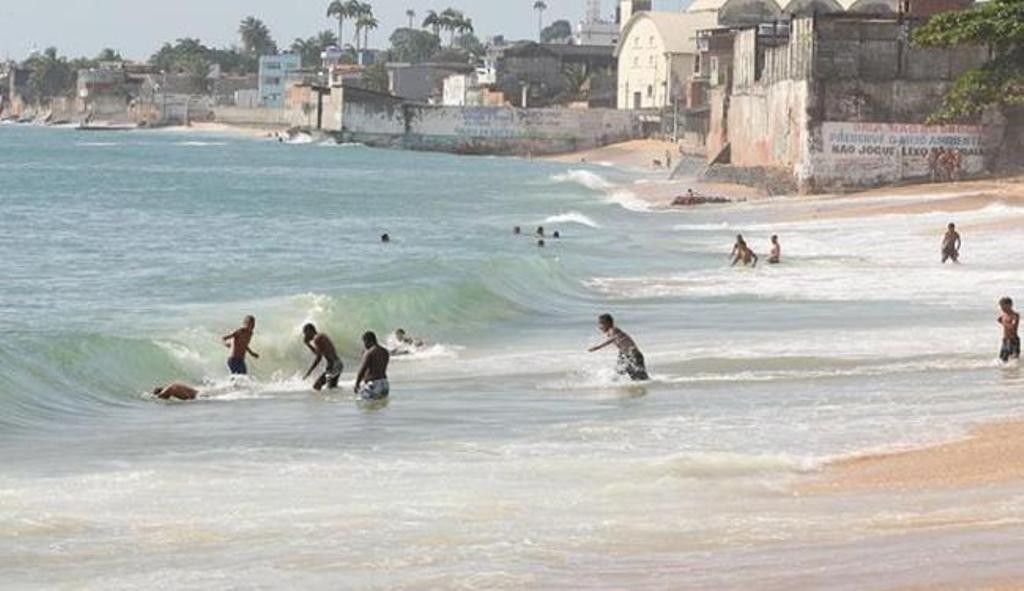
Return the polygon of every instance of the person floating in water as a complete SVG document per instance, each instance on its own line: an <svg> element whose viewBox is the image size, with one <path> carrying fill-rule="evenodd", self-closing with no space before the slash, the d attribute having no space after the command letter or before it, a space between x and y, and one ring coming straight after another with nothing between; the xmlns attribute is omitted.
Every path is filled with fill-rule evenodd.
<svg viewBox="0 0 1024 591"><path fill-rule="evenodd" d="M318 332L314 325L310 323L303 327L304 344L315 354L315 359L302 379L306 381L323 359L327 361L325 370L313 385L314 390L319 391L323 389L325 385L330 389L336 389L343 370L343 365L331 340L327 335Z"/></svg>
<svg viewBox="0 0 1024 591"><path fill-rule="evenodd" d="M390 353L378 344L377 335L373 332L365 332L362 338L365 350L361 366L358 372L354 388L354 392L365 400L384 400L389 396L390 388L387 372L390 359Z"/></svg>
<svg viewBox="0 0 1024 591"><path fill-rule="evenodd" d="M767 262L770 264L779 264L781 261L781 246L777 235L772 235L771 240L772 248Z"/></svg>
<svg viewBox="0 0 1024 591"><path fill-rule="evenodd" d="M259 359L259 355L250 348L250 344L253 337L256 322L254 316L249 315L244 318L242 326L232 333L221 337L224 343L231 351L227 364L232 375L247 375L246 354L251 355L254 359Z"/></svg>
<svg viewBox="0 0 1024 591"><path fill-rule="evenodd" d="M749 248L742 235L737 235L737 239L732 252L732 261L731 266L734 266L741 262L746 266L755 267L759 259L755 253Z"/></svg>
<svg viewBox="0 0 1024 591"><path fill-rule="evenodd" d="M398 328L393 334L390 340L392 347L390 351L392 355L408 355L426 346L426 344L422 339L414 338L408 335L404 329Z"/></svg>
<svg viewBox="0 0 1024 591"><path fill-rule="evenodd" d="M381 236L381 242L386 244L391 242L391 239L389 234L386 233Z"/></svg>
<svg viewBox="0 0 1024 591"><path fill-rule="evenodd" d="M997 320L1003 329L1003 336L1002 347L1000 353L1000 358L1005 364L1011 359L1020 359L1020 341L1018 331L1019 327L1020 315L1013 308L1013 300L1008 297L1004 297L998 302L1002 313Z"/></svg>
<svg viewBox="0 0 1024 591"><path fill-rule="evenodd" d="M198 395L198 390L192 387L179 382L175 382L162 387L158 387L153 390L153 395L162 400L169 400L173 398L178 400L185 401L195 400Z"/></svg>
<svg viewBox="0 0 1024 591"><path fill-rule="evenodd" d="M618 360L616 368L616 372L621 375L626 375L634 381L645 381L650 379L646 369L644 356L639 350L634 340L626 333L615 326L613 317L609 314L602 314L598 320L599 330L608 337L606 341L589 349L589 352L595 352L613 344L618 348Z"/></svg>
<svg viewBox="0 0 1024 591"><path fill-rule="evenodd" d="M959 253L962 242L961 236L957 231L954 223L949 223L943 239L941 252L943 265L950 260L954 263L959 263Z"/></svg>
<svg viewBox="0 0 1024 591"><path fill-rule="evenodd" d="M560 239L561 237L561 233L557 230L553 232L552 237L555 239Z"/></svg>
<svg viewBox="0 0 1024 591"><path fill-rule="evenodd" d="M538 239L537 244L537 246L542 248L546 246L546 243L544 239Z"/></svg>
<svg viewBox="0 0 1024 591"><path fill-rule="evenodd" d="M544 237L545 235L545 230L543 226L539 226L536 230L535 234L539 237Z"/></svg>

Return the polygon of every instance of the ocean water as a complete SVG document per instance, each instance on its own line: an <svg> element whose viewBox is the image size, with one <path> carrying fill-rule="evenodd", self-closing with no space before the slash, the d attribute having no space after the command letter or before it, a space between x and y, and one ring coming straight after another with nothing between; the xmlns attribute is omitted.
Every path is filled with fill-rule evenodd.
<svg viewBox="0 0 1024 591"><path fill-rule="evenodd" d="M1024 574L1024 492L1018 486L904 495L799 495L793 488L834 458L928 444L960 436L975 423L1018 415L1024 381L1017 366L999 367L995 300L1020 288L1022 232L969 230L1012 213L1004 204L955 216L965 230L964 266L938 266L938 244L948 213L835 220L807 220L822 204L784 200L675 212L654 210L635 196L636 184L658 181L641 173L534 161L371 150L360 146L293 145L229 136L151 132L102 133L3 125L0 134L0 583L3 588L633 589L872 588ZM362 407L343 389L318 396L300 378L310 361L298 331L309 320L336 339L346 364L343 385L351 386L361 332L402 328L430 342L424 350L391 363L392 399L385 407ZM614 352L585 353L597 341L596 315L611 311L646 353L654 380L640 386L614 376ZM258 317L251 380L229 380L219 336L235 328L247 313ZM728 252L738 231L764 253L770 233L782 235L784 266L729 269ZM172 379L200 384L201 400L188 404L155 402L145 392ZM544 248L511 232L513 225L562 232Z"/></svg>

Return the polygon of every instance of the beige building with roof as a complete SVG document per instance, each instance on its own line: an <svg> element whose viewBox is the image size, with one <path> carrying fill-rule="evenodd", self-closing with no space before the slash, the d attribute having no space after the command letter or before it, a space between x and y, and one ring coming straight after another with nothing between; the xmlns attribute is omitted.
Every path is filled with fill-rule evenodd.
<svg viewBox="0 0 1024 591"><path fill-rule="evenodd" d="M682 99L685 95L685 85L695 71L697 54L696 35L698 30L717 27L717 12L713 11L693 12L640 12L632 15L624 25L616 51L618 62L618 94L617 105L619 109L658 109L672 106L674 99Z"/></svg>

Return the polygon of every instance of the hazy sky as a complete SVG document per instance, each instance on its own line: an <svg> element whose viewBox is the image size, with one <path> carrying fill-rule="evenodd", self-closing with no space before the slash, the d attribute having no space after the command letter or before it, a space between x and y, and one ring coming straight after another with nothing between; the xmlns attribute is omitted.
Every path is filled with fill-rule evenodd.
<svg viewBox="0 0 1024 591"><path fill-rule="evenodd" d="M146 59L164 42L187 36L198 37L207 45L226 46L236 43L238 22L246 15L255 15L267 23L279 45L288 46L296 36L307 37L324 28L337 29L324 17L329 0L57 0L0 0L0 58L24 59L34 48L57 46L62 53L74 56L93 56L105 47L113 47L129 59ZM441 10L449 6L464 10L474 21L480 37L502 32L513 38L536 37L536 15L532 10L533 0L371 0L382 27L370 35L372 47L385 46L391 31L407 22L404 12L412 7L420 16L429 9ZM549 7L545 21L566 18L575 23L583 12L585 0L546 0ZM682 0L655 0L655 9L672 10L680 8ZM612 14L617 0L603 0L604 13Z"/></svg>

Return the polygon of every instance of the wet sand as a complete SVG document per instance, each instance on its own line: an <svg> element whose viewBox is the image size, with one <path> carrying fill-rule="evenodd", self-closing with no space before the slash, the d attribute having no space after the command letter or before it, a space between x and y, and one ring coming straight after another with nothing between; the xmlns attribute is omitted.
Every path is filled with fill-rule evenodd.
<svg viewBox="0 0 1024 591"><path fill-rule="evenodd" d="M966 488L995 485L1024 480L1024 420L976 427L966 439L931 447L898 453L871 455L842 460L827 467L819 476L798 487L798 492L811 494L866 492L894 492Z"/></svg>

